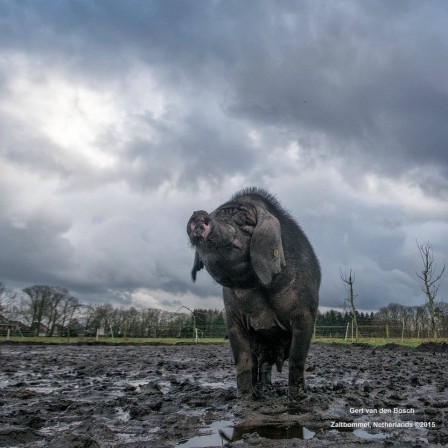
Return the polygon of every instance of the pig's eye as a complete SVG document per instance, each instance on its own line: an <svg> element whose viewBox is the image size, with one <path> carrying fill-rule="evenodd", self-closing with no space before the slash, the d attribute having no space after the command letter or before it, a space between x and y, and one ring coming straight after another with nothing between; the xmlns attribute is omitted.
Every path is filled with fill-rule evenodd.
<svg viewBox="0 0 448 448"><path fill-rule="evenodd" d="M239 211L238 210L238 209L234 207L224 207L226 208L222 208L217 212L217 216L223 217L226 216L232 216Z"/></svg>

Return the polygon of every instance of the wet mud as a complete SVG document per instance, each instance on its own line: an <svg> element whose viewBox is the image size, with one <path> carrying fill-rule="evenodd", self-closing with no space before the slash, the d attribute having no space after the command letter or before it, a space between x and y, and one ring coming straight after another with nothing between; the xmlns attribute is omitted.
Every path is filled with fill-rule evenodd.
<svg viewBox="0 0 448 448"><path fill-rule="evenodd" d="M331 447L448 446L448 347L443 344L425 344L416 349L392 345L376 348L365 345L312 344L307 363L308 396L298 404L287 401L287 365L281 375L273 374L273 388L264 392L262 399L243 401L237 395L230 348L226 345L124 346L52 346L4 344L0 346L0 447L101 448L112 447L141 448L239 446L268 447Z"/></svg>

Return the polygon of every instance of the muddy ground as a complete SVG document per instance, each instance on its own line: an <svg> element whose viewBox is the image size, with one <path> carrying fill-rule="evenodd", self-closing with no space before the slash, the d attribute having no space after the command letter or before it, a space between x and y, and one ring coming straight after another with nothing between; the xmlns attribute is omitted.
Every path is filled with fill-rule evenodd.
<svg viewBox="0 0 448 448"><path fill-rule="evenodd" d="M308 397L297 405L291 405L286 398L287 373L274 376L274 386L268 397L257 401L243 402L237 395L229 345L123 346L70 346L0 345L0 447L92 448L97 447L211 447L215 446L292 447L332 447L447 446L448 437L448 346L429 344L413 349L393 345L377 348L365 345L312 344L307 364Z"/></svg>

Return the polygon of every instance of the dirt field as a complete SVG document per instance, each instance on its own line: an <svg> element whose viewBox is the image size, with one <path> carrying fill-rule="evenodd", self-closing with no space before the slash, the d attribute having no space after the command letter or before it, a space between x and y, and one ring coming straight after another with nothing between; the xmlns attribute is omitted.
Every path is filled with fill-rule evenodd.
<svg viewBox="0 0 448 448"><path fill-rule="evenodd" d="M365 345L312 345L307 365L308 398L293 407L286 398L287 368L281 376L274 376L274 387L267 398L244 403L237 397L230 348L226 345L128 346L50 346L0 345L0 447L48 447L52 448L97 447L211 447L215 446L294 447L320 447L447 446L448 435L448 345L426 344L416 349L394 346L375 348Z"/></svg>

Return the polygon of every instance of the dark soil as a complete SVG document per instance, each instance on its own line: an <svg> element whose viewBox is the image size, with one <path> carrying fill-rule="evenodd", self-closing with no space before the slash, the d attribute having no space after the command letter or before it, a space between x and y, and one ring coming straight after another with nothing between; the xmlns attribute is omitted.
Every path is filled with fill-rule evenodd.
<svg viewBox="0 0 448 448"><path fill-rule="evenodd" d="M201 446L306 447L391 447L448 446L448 345L426 344L416 349L392 345L376 348L360 344L350 346L314 344L311 349L307 364L308 397L293 405L287 401L287 365L283 374L274 376L273 389L265 392L262 399L245 401L237 396L230 347L226 345L134 346L71 346L1 345L0 352L0 447L92 448L97 447L197 447ZM358 428L357 424L367 424L366 428Z"/></svg>

